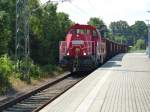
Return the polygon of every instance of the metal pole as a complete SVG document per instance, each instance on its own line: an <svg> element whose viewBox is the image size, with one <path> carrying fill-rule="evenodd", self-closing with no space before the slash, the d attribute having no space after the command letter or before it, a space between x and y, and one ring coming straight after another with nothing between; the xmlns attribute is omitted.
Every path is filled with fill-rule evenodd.
<svg viewBox="0 0 150 112"><path fill-rule="evenodd" d="M150 24L148 24L148 53L150 59Z"/></svg>
<svg viewBox="0 0 150 112"><path fill-rule="evenodd" d="M150 23L149 25L150 20L148 20L148 55L150 59ZM150 13L150 11L146 11L149 13Z"/></svg>

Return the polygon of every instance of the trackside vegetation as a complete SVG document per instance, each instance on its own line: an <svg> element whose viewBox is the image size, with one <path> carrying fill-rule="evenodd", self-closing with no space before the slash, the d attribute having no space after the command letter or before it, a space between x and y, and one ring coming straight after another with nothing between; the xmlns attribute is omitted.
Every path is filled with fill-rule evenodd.
<svg viewBox="0 0 150 112"><path fill-rule="evenodd" d="M30 20L30 57L30 69L29 78L30 80L35 79L37 80L43 77L47 77L47 76L55 74L54 71L60 72L63 70L56 65L58 65L59 53L58 54L59 46L59 41L64 39L66 33L68 29L72 24L73 23L69 18L68 14L61 12L57 13L57 4L49 4L45 7L42 7L38 9L38 10L34 12L33 9L34 9L41 6L41 5L38 0L29 0L30 15L29 22ZM22 80L23 79L23 75L20 71L16 69L18 65L16 64L18 64L15 59L15 20L16 16L15 11L16 0L1 0L0 3L0 94L4 93L5 92L11 88L11 78L14 79L18 79ZM21 63L20 61L20 66L25 66L23 60Z"/></svg>
<svg viewBox="0 0 150 112"><path fill-rule="evenodd" d="M64 40L66 34L69 28L74 22L69 19L69 15L63 12L57 12L57 4L49 4L45 7L38 8L36 11L32 11L41 5L39 0L29 0L30 18L29 16L30 29L29 33L30 39L30 69L29 78L32 84L32 79L37 80L44 77L48 77L55 74L55 72L63 72L62 68L58 67L59 53L59 41ZM17 67L17 63L15 59L15 41L16 31L15 27L16 21L16 0L0 0L0 94L3 94L9 90L12 86L12 79L17 79L22 81L22 73L16 69ZM117 42L124 43L130 46L134 46L134 49L145 49L147 40L147 29L146 24L142 21L137 21L131 26L125 21L119 20L121 21L111 22L109 27L107 27L102 19L94 17L91 17L87 23L96 26L100 30L103 37L112 39ZM22 61L20 66L24 66L24 62Z"/></svg>

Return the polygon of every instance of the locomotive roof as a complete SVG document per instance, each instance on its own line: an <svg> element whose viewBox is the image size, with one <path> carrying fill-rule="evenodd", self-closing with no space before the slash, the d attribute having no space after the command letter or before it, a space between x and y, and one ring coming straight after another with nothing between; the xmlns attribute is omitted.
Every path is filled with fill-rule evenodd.
<svg viewBox="0 0 150 112"><path fill-rule="evenodd" d="M74 24L73 27L72 25L70 29L83 29L96 30L96 27L89 25L84 25L78 24Z"/></svg>

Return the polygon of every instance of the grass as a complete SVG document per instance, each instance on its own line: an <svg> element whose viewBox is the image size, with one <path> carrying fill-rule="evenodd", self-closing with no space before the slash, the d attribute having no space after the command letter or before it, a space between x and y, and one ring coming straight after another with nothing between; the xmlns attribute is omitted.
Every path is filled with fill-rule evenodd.
<svg viewBox="0 0 150 112"><path fill-rule="evenodd" d="M145 53L147 51L145 50L130 50L129 53Z"/></svg>
<svg viewBox="0 0 150 112"><path fill-rule="evenodd" d="M63 69L57 66L54 66L52 70L51 69L49 66L47 67L48 71L45 71L39 72L38 77L30 77L30 83L27 83L27 81L21 80L20 77L21 74L19 73L12 73L10 76L9 74L8 81L10 85L10 86L5 85L7 84L3 84L3 88L5 89L1 89L1 84L0 86L0 90L3 90L1 91L0 91L0 95L10 94L14 94L10 91L14 90L14 92L21 92L25 90L26 89L34 88L32 87L35 86L41 83L41 82L45 82L45 80L46 80L59 75L63 73L64 72ZM6 86L7 88L7 92L4 87ZM36 75L35 73L34 75Z"/></svg>
<svg viewBox="0 0 150 112"><path fill-rule="evenodd" d="M131 53L145 53L147 51L144 49L140 49L133 46L134 47L130 47L128 52Z"/></svg>

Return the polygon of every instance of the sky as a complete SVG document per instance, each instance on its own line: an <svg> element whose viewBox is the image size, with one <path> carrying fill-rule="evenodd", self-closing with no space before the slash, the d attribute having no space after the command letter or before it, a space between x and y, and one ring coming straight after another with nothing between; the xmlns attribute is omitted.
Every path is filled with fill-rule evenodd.
<svg viewBox="0 0 150 112"><path fill-rule="evenodd" d="M129 25L131 25L135 23L135 21L140 20L144 21L150 19L150 13L146 12L149 10L150 12L150 0L68 0L65 2L61 2L58 4L58 8L57 11L60 12L64 12L68 14L70 19L75 22L78 23L82 24L86 24L90 17L97 17L103 20L106 25L108 26L110 23L111 22L116 21L123 20L127 21ZM41 0L42 3L44 3L49 0ZM57 0L55 1L59 1L61 0Z"/></svg>

